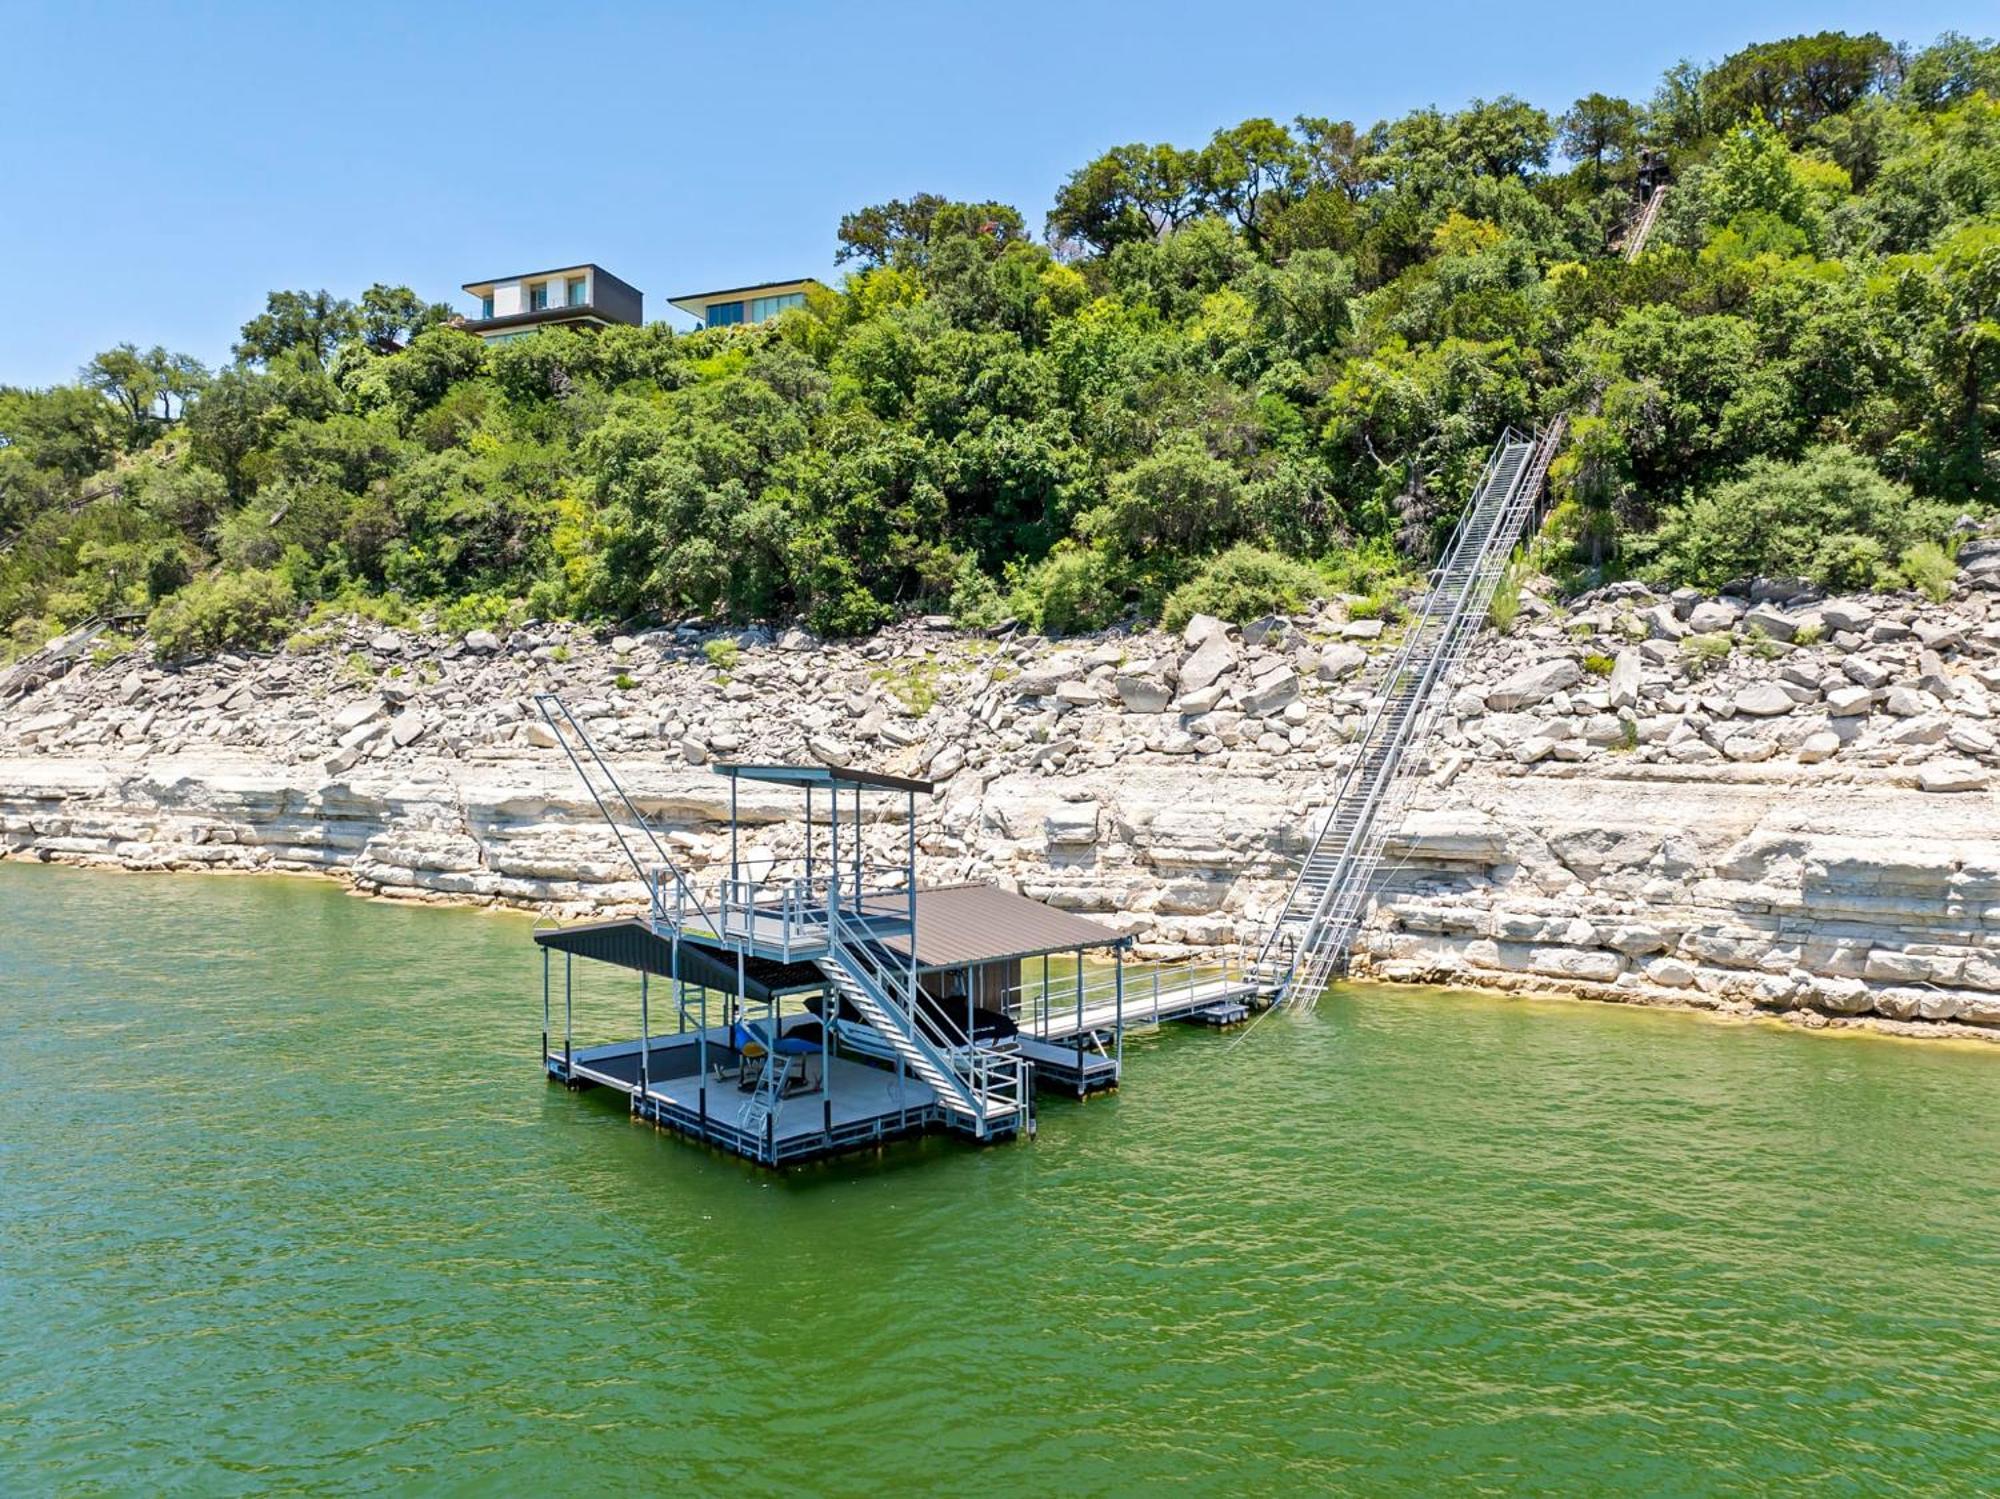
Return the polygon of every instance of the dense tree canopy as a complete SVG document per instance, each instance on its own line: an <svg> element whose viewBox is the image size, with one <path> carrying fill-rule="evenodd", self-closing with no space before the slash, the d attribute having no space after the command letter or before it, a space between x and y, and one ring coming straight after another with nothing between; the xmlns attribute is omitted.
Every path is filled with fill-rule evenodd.
<svg viewBox="0 0 2000 1499"><path fill-rule="evenodd" d="M1707 582L1772 558L1846 580L1887 577L1950 517L2000 503L2000 48L1954 35L1914 52L1834 33L1759 43L1711 68L1677 63L1645 104L1593 92L1554 112L1509 95L1362 126L1333 116L1239 121L1198 144L1131 143L1088 160L1057 187L1040 244L1014 207L923 192L850 212L836 231L845 283L766 324L677 335L662 324L482 344L406 287L272 292L222 371L128 343L90 358L75 386L0 392L0 615L17 646L105 608L156 609L163 637L200 650L265 631L318 600L432 610L456 625L525 615L799 617L823 631L858 631L919 608L1072 629L1139 612L1296 600L1313 578L1363 591L1431 561L1498 432L1572 415L1544 557L1579 583L1632 567ZM1645 256L1619 257L1641 150L1666 151L1677 183Z"/></svg>

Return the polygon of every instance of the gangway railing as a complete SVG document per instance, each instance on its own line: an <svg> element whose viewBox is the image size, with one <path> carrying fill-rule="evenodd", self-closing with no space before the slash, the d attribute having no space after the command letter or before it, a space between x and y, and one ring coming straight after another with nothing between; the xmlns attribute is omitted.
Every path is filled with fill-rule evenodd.
<svg viewBox="0 0 2000 1499"><path fill-rule="evenodd" d="M982 1000L1015 1020L1022 1035L1039 1040L1067 1039L1081 1032L1115 1030L1122 1026L1141 1026L1184 1017L1208 1006L1254 992L1257 981L1247 964L1227 959L1221 963L1155 962L1093 965L1023 982L1000 992L997 1004Z"/></svg>
<svg viewBox="0 0 2000 1499"><path fill-rule="evenodd" d="M26 694L37 676L63 675L72 668L87 646L114 622L110 616L100 615L90 617L74 628L46 642L0 672L0 705Z"/></svg>
<svg viewBox="0 0 2000 1499"><path fill-rule="evenodd" d="M1441 561L1433 571L1419 611L1384 679L1381 700L1364 729L1359 750L1264 940L1253 970L1276 1003L1309 1010L1335 969L1344 963L1382 866L1384 849L1414 794L1423 752L1531 512L1561 433L1558 425L1533 440L1509 430L1497 442Z"/></svg>

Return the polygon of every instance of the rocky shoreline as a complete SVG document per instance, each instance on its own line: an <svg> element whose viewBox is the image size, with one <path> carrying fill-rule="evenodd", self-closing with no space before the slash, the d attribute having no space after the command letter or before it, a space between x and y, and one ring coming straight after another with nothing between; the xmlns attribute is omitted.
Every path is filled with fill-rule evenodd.
<svg viewBox="0 0 2000 1499"><path fill-rule="evenodd" d="M537 626L457 640L345 621L281 652L164 668L139 655L77 667L0 709L0 855L164 870L233 869L332 874L373 895L530 906L568 917L643 900L532 698L558 690L697 882L720 876L728 790L711 761L810 758L930 777L939 790L919 814L925 879L997 879L1130 932L1154 956L1241 950L1276 912L1294 864L1349 761L1399 628L1333 600L1300 617L1059 641L955 632L945 620L914 621L860 643L683 628L603 639L575 626ZM1940 604L1906 594L1831 599L1766 579L1717 599L1619 584L1559 610L1529 598L1510 635L1482 637L1434 743L1417 809L1390 847L1394 870L1356 959L1358 976L2000 1040L2000 725L2000 545L1968 544L1952 596ZM800 844L790 798L750 798L760 829L745 858L782 857Z"/></svg>

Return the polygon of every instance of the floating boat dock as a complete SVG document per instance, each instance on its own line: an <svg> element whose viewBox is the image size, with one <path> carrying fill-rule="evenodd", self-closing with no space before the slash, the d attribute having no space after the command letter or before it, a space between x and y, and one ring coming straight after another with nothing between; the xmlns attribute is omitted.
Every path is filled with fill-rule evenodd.
<svg viewBox="0 0 2000 1499"><path fill-rule="evenodd" d="M923 781L815 765L720 765L731 782L731 873L709 892L693 888L557 699L541 705L652 895L644 916L536 931L543 954L543 1069L566 1086L611 1088L628 1096L633 1115L767 1166L782 1166L936 1129L988 1143L1033 1133L1038 1088L1085 1096L1121 1083L1125 1031L1173 1021L1231 1024L1268 998L1268 984L1242 971L1130 964L1127 936L993 884L917 885L914 800L933 789ZM738 783L784 784L802 793L807 837L796 867L739 861ZM574 1032L576 961L619 967L637 976L636 1036L579 1046ZM871 864L863 848L863 796L905 799L903 859Z"/></svg>

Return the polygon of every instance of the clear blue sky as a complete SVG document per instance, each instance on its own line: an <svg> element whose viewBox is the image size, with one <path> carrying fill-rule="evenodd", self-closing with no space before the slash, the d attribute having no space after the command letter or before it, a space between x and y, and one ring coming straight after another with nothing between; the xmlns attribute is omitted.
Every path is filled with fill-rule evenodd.
<svg viewBox="0 0 2000 1499"><path fill-rule="evenodd" d="M1244 5L1024 0L983 3L612 5L331 1L316 5L0 0L0 384L67 380L94 351L124 340L186 351L216 365L269 288L327 288L350 297L377 279L466 306L461 281L594 259L645 291L649 316L666 316L668 295L833 269L834 229L843 210L920 190L1016 203L1036 227L1065 173L1106 147L1139 139L1198 145L1216 126L1254 115L1373 119L1510 91L1554 111L1593 88L1644 99L1664 68L1682 56L1711 61L1747 42L1831 27L1924 43L1946 28L1989 34L1996 16L1985 4L1670 1L1507 5L1264 0Z"/></svg>

